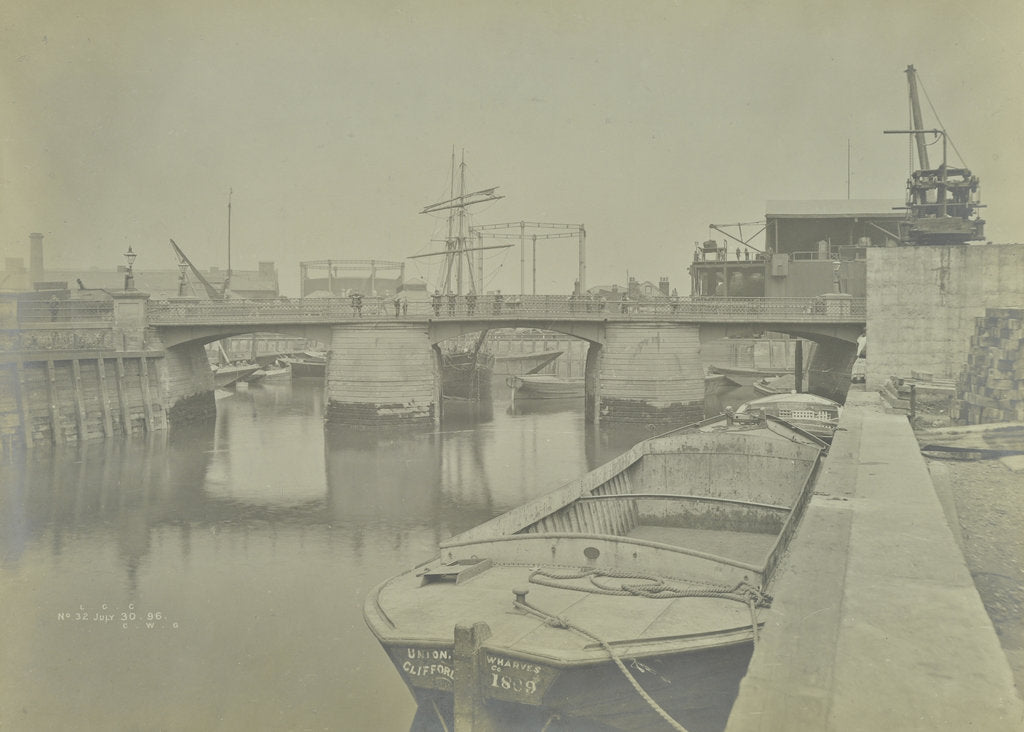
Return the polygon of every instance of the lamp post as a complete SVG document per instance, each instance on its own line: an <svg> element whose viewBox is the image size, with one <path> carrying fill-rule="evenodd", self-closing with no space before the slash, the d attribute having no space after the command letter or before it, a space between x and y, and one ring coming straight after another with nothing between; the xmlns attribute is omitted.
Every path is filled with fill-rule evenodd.
<svg viewBox="0 0 1024 732"><path fill-rule="evenodd" d="M129 245L128 250L123 255L127 261L127 268L125 276L124 290L134 290L133 264L137 256L137 254L133 252L131 245Z"/></svg>
<svg viewBox="0 0 1024 732"><path fill-rule="evenodd" d="M186 274L188 268L188 264L181 260L178 264L180 274L179 281L179 297L183 297L185 293L185 287L187 283Z"/></svg>

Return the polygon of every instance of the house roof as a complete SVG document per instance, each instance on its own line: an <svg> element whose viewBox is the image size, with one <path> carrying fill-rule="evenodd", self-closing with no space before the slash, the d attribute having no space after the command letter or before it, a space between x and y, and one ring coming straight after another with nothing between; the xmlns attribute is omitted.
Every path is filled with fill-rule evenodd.
<svg viewBox="0 0 1024 732"><path fill-rule="evenodd" d="M857 217L890 218L900 219L906 215L901 209L906 204L902 199L822 199L818 200L766 201L766 218L844 218Z"/></svg>
<svg viewBox="0 0 1024 732"><path fill-rule="evenodd" d="M48 281L66 281L71 290L77 289L76 280L81 279L84 287L91 289L121 290L124 286L125 270L58 270L46 269L44 279ZM157 298L178 295L180 274L178 270L150 270L135 268L133 274L135 288ZM232 270L230 288L235 294L254 294L266 297L274 297L279 294L276 273L272 274L249 270ZM218 269L211 271L200 271L215 289L222 290L227 270ZM188 278L190 286L188 294L192 294L192 289L199 298L207 296L203 287L190 271Z"/></svg>

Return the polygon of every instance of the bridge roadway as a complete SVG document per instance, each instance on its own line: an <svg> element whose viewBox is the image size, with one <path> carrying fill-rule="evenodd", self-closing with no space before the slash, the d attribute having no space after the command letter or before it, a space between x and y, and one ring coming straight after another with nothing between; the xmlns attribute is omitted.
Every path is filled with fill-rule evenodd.
<svg viewBox="0 0 1024 732"><path fill-rule="evenodd" d="M705 390L701 343L756 329L787 333L818 342L809 370L809 388L825 396L844 397L858 337L865 324L865 301L837 293L807 298L675 298L643 302L560 296L452 297L403 303L379 298L325 298L211 301L188 299L153 300L139 291L124 291L100 300L20 301L6 309L0 360L8 365L0 392L11 394L11 419L20 425L13 432L59 443L62 435L109 435L138 423L151 430L214 411L213 382L203 346L220 338L254 332L274 332L313 339L328 346L324 407L329 422L365 424L433 424L441 418L443 356L439 344L451 338L496 328L539 328L583 339L589 343L585 373L587 419L678 425L702 418ZM116 408L110 405L115 386L119 389Z"/></svg>

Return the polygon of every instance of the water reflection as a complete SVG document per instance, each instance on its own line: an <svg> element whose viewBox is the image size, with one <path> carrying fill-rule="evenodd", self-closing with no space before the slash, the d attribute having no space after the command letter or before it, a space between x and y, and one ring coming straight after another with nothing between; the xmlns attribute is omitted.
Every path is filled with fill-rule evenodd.
<svg viewBox="0 0 1024 732"><path fill-rule="evenodd" d="M491 409L447 404L442 428L422 431L324 430L321 381L297 380L251 387L219 401L217 419L145 438L102 441L16 456L0 466L0 591L9 620L0 626L0 720L17 710L18 729L407 729L414 712L411 697L363 622L361 608L368 591L380 581L432 557L439 542L562 484L653 433L645 427L590 429L581 409L510 414L501 400ZM122 627L120 612L162 617L151 629L141 620ZM81 607L89 620L70 621ZM94 619L112 612L117 623Z"/></svg>

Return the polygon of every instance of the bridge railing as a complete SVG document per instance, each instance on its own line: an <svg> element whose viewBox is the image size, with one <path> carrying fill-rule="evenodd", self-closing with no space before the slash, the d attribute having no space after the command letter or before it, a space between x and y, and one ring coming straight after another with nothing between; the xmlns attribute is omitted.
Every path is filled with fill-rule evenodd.
<svg viewBox="0 0 1024 732"><path fill-rule="evenodd" d="M54 298L50 300L22 300L17 303L17 318L19 323L25 325L53 323L82 322L112 322L114 309L112 300L83 300Z"/></svg>
<svg viewBox="0 0 1024 732"><path fill-rule="evenodd" d="M632 300L628 298L578 298L556 295L489 295L485 296L444 296L424 301L395 301L389 298L365 297L358 302L348 298L326 298L202 301L168 300L148 302L149 323L157 325L202 325L278 323L327 323L365 318L502 319L529 317L626 320L639 319L757 322L798 322L805 321L860 322L866 318L865 298L841 297L761 298L686 297L651 300Z"/></svg>

